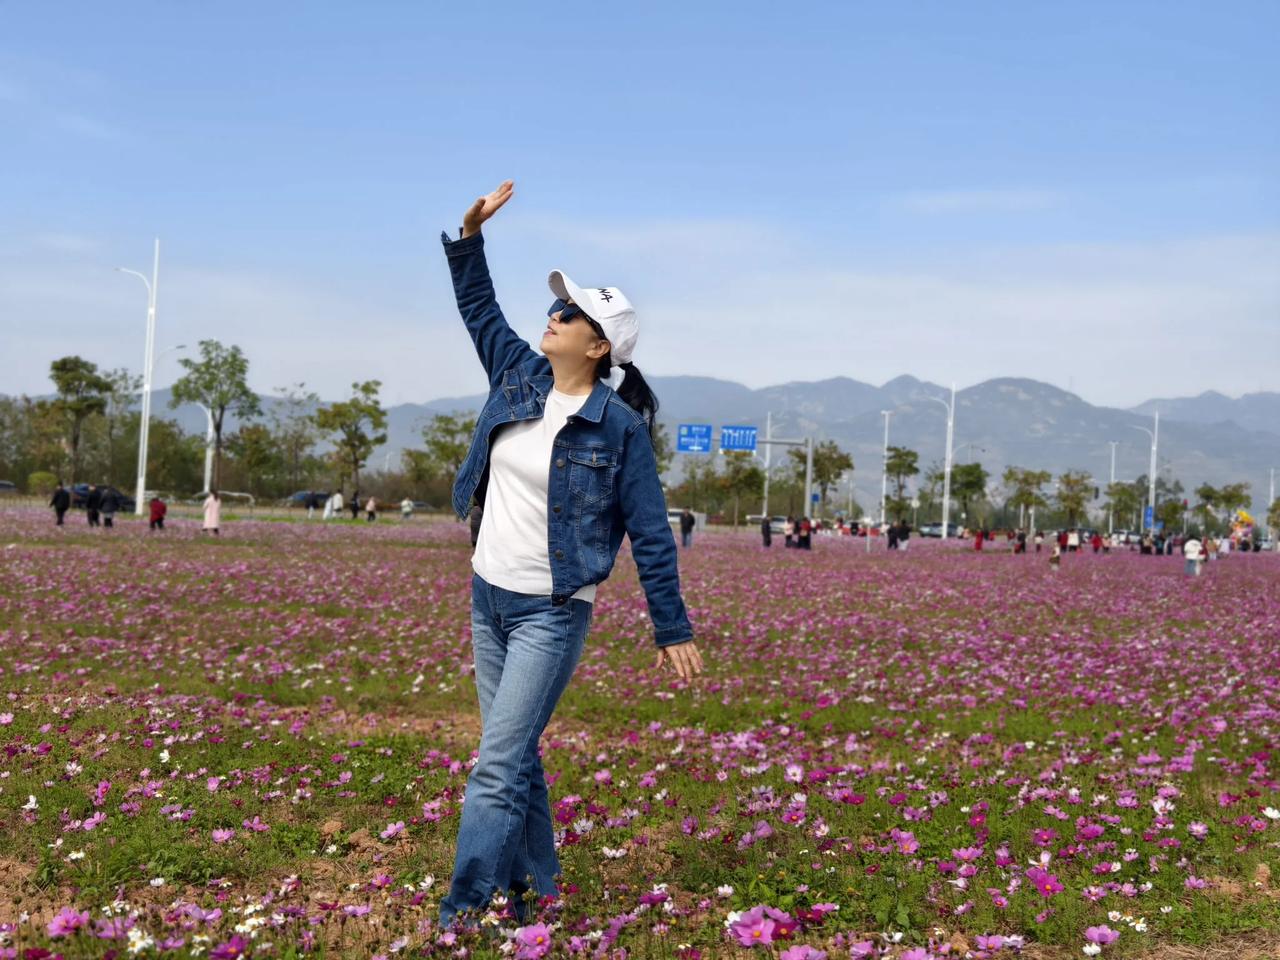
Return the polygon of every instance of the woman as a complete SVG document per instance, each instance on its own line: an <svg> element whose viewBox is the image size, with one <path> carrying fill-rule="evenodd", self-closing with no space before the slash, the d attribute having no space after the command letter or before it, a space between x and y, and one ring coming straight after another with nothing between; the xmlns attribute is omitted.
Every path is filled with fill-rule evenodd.
<svg viewBox="0 0 1280 960"><path fill-rule="evenodd" d="M219 535L221 501L217 490L211 490L203 503L203 513L202 532L212 532L215 536Z"/></svg>
<svg viewBox="0 0 1280 960"><path fill-rule="evenodd" d="M517 919L525 921L524 893L553 897L559 872L547 788L537 749L539 738L579 659L590 623L596 585L607 578L625 533L630 540L658 646L656 667L669 662L681 679L690 680L703 668L680 593L676 554L652 444L657 401L630 360L639 333L633 309L617 288L580 288L558 270L549 275L554 301L538 355L510 329L498 305L488 270L481 226L511 198L514 184L508 180L467 210L458 241L443 238L459 310L488 376L491 389L452 494L457 516L467 516L473 496L484 507L472 567L472 637L482 729L478 760L469 775L450 890L440 907L441 924L450 925L460 912L484 910L496 893L511 891Z"/></svg>
<svg viewBox="0 0 1280 960"><path fill-rule="evenodd" d="M786 548L792 548L795 534L795 521L793 516L788 516L784 524L784 543Z"/></svg>
<svg viewBox="0 0 1280 960"><path fill-rule="evenodd" d="M366 499L364 507L366 514L366 518L367 522L373 522L376 520L378 504L375 496L371 495Z"/></svg>

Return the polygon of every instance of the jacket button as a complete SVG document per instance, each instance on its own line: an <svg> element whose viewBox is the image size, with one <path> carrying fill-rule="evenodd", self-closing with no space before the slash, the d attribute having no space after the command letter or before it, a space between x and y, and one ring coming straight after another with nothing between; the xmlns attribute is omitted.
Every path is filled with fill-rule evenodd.
<svg viewBox="0 0 1280 960"><path fill-rule="evenodd" d="M560 505L554 505L552 509L554 513L559 514L562 509Z"/></svg>
<svg viewBox="0 0 1280 960"><path fill-rule="evenodd" d="M555 464L557 468L563 468L565 464L565 460L562 458L556 458Z"/></svg>
<svg viewBox="0 0 1280 960"><path fill-rule="evenodd" d="M563 550L557 549L555 552L556 559L563 559L564 555Z"/></svg>

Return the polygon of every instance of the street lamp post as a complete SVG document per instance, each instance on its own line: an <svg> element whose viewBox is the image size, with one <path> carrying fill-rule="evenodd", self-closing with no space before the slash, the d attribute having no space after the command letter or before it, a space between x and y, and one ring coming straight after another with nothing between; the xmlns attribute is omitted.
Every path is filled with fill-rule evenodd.
<svg viewBox="0 0 1280 960"><path fill-rule="evenodd" d="M1148 430L1147 428L1136 425L1130 425L1134 428L1148 434L1151 440L1149 475L1149 487L1148 504L1151 508L1152 514L1151 523L1147 529L1154 529L1155 517L1154 518L1155 508L1156 480L1158 437L1159 417L1158 409L1154 415L1154 430Z"/></svg>
<svg viewBox="0 0 1280 960"><path fill-rule="evenodd" d="M931 396L927 398L943 405L947 410L947 430L944 466L944 477L942 531L941 535L944 540L948 537L949 523L950 488L952 465L952 454L954 419L955 391L954 382L951 389L951 398L949 403L939 398Z"/></svg>
<svg viewBox="0 0 1280 960"><path fill-rule="evenodd" d="M1116 448L1119 441L1108 441L1111 451L1110 476L1109 486L1114 487L1115 479ZM1108 492L1108 535L1112 535L1114 528L1113 523L1114 517L1114 513L1112 501L1112 493L1110 489Z"/></svg>
<svg viewBox="0 0 1280 960"><path fill-rule="evenodd" d="M153 270L150 281L140 272L125 268L117 268L118 271L138 277L146 286L148 295L147 322L143 370L144 377L135 504L135 515L142 516L144 511L145 488L151 403L156 315L156 298L158 283L158 267L160 243L157 236L154 247Z"/></svg>
<svg viewBox="0 0 1280 960"><path fill-rule="evenodd" d="M889 434L889 421L892 414L892 410L882 410L881 413L884 418L884 440L882 456L882 491L880 517L880 523L883 528L886 521L887 483L887 454Z"/></svg>

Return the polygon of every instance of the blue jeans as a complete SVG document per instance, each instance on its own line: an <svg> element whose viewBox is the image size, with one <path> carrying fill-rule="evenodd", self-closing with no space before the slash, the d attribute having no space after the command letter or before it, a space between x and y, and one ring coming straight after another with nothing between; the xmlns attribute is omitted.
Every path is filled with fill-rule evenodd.
<svg viewBox="0 0 1280 960"><path fill-rule="evenodd" d="M469 775L462 812L450 892L440 904L440 923L447 927L460 911L485 909L495 893L511 891L517 917L523 921L526 909L520 897L532 887L539 896L556 895L555 877L560 873L546 782L538 753L538 740L577 665L592 617L592 603L572 598L556 607L550 597L513 593L472 575L472 635L482 730L478 761Z"/></svg>

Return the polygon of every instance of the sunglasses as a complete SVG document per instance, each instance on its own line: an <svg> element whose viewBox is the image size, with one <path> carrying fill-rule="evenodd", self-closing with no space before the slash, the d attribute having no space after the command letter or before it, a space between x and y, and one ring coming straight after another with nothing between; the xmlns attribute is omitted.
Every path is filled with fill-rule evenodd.
<svg viewBox="0 0 1280 960"><path fill-rule="evenodd" d="M586 320L596 334L602 339L607 339L598 323L589 317L579 304L571 304L561 299L556 299L547 312L548 318L559 312L559 323L564 324L570 323L580 317Z"/></svg>

